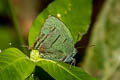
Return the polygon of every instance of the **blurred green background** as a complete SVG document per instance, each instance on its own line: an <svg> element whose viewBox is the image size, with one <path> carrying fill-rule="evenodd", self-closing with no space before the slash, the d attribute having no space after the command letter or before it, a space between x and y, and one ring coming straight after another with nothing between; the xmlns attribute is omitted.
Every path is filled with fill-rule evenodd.
<svg viewBox="0 0 120 80"><path fill-rule="evenodd" d="M51 2L53 1L51 0L35 0L37 1L31 0L0 0L0 50L7 49L5 48L12 47L16 47L20 49L22 49L24 45L28 45L27 42L29 29L31 26L33 21L42 10Z"/></svg>
<svg viewBox="0 0 120 80"><path fill-rule="evenodd" d="M80 47L76 56L75 57L77 62L76 66L80 66L84 68L87 72L95 77L99 80L119 80L120 78L120 0L93 0L92 3L92 10L91 21L88 29L81 39L81 40L76 43L75 46L76 47ZM39 13L43 11L53 0L0 0L0 51L1 51L9 47L16 47L24 51L22 46L27 45L28 45L28 33L33 21L37 17ZM81 7L80 5L78 6L76 6L76 8ZM94 46L90 47L92 46L90 45L96 45Z"/></svg>

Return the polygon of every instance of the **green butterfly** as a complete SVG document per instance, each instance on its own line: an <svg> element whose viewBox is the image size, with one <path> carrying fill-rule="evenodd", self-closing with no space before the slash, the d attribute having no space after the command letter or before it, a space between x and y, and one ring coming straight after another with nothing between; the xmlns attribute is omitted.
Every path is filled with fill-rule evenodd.
<svg viewBox="0 0 120 80"><path fill-rule="evenodd" d="M47 59L61 61L65 62L69 62L73 60L73 58L76 53L76 49L74 47L74 43L73 38L69 30L65 25L65 24L55 17L51 16L49 16L46 20L39 34L39 35L34 43L33 49L38 50L40 54L40 57Z"/></svg>

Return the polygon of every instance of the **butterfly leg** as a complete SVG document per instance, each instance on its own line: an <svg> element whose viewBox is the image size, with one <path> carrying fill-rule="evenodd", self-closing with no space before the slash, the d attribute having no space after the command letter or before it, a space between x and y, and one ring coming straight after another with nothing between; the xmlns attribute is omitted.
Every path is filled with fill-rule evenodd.
<svg viewBox="0 0 120 80"><path fill-rule="evenodd" d="M76 62L76 60L77 59L73 58L72 59L71 65L75 66Z"/></svg>
<svg viewBox="0 0 120 80"><path fill-rule="evenodd" d="M30 50L34 47L30 47L27 45L23 45L20 47L27 48L29 50Z"/></svg>
<svg viewBox="0 0 120 80"><path fill-rule="evenodd" d="M70 68L71 68L73 64L74 67L76 63L76 59L75 58L71 58L72 60L71 65L70 63Z"/></svg>

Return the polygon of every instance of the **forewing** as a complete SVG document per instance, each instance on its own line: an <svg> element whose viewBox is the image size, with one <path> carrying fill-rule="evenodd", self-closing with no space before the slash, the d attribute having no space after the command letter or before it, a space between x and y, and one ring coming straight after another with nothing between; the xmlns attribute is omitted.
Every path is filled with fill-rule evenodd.
<svg viewBox="0 0 120 80"><path fill-rule="evenodd" d="M45 50L43 54L44 56L44 58L56 60L58 60L62 59L66 56L71 56L73 52L74 48L74 44L72 36L70 32L67 27L62 23L64 22L62 22L55 17L50 16L49 18L48 16L48 20L47 18L40 32L40 34L38 38L38 41L36 41L35 48L39 49L40 50L42 48L46 49Z"/></svg>

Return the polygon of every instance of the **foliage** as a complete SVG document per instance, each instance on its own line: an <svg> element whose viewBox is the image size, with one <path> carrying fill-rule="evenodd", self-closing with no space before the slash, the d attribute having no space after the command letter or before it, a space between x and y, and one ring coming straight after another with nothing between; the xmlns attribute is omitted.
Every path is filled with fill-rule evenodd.
<svg viewBox="0 0 120 80"><path fill-rule="evenodd" d="M80 80L96 80L90 76L85 72L81 69L77 67L72 67L69 65L62 62L58 62L50 60L44 59L40 59L40 61L38 62L33 62L19 50L15 48L9 48L5 50L1 53L0 54L0 80L22 80L26 79L34 70L35 66L35 63L37 67L38 66L42 68L47 72L54 78L58 80L68 80L66 79L75 80L73 79ZM28 79L33 79L31 78L30 78ZM64 77L61 77L62 76Z"/></svg>
<svg viewBox="0 0 120 80"><path fill-rule="evenodd" d="M74 39L75 42L77 37L77 36L79 32L82 33L86 33L86 32L88 29L90 23L91 9L91 0L56 0L54 1L45 9L44 10L37 18L33 24L30 30L29 35L29 46L32 46L34 42L40 31L40 29L42 26L46 18L50 15L55 16L61 20L70 30Z"/></svg>
<svg viewBox="0 0 120 80"><path fill-rule="evenodd" d="M33 74L36 74L36 66L42 69L43 69L44 72L47 72L43 75L47 75L47 74L53 78L53 79L60 80L94 80L96 79L92 77L82 69L78 67L72 66L62 62L55 61L44 59L39 58L38 62L37 60L36 62L36 57L37 59L39 55L36 56L37 52L36 51L34 55L32 55L32 59L30 59L22 52L19 49L15 48L10 48L6 49L0 53L0 80L35 80L32 78L35 78ZM33 46L33 44L38 35L43 24L46 18L50 15L56 16L57 17L67 25L70 30L74 38L75 41L79 32L84 33L87 31L90 23L91 9L91 0L78 0L73 1L67 0L56 0L54 1L48 5L48 7L40 13L40 14L34 22L30 30L29 35L29 46ZM12 15L14 24L19 36L21 41L23 41L22 40L19 33L20 32L18 23L16 18L16 14L14 13L14 9L12 8L12 4L10 3L9 6L10 6L10 10ZM43 73L38 74L41 76L42 74ZM44 80L47 76L43 78ZM11 1L9 0L9 2Z"/></svg>
<svg viewBox="0 0 120 80"><path fill-rule="evenodd" d="M0 80L23 80L29 76L32 72L34 70L35 64L31 61L30 61L28 57L24 55L21 51L15 48L9 48L5 50L1 53L0 54Z"/></svg>
<svg viewBox="0 0 120 80"><path fill-rule="evenodd" d="M43 69L51 75L54 79L59 80L69 80L67 79L72 80L95 80L95 78L93 78L90 76L85 72L84 71L84 70L78 67L77 67L63 63L63 62L52 61L52 60L41 59L38 63L37 61L37 66L41 67Z"/></svg>
<svg viewBox="0 0 120 80"><path fill-rule="evenodd" d="M100 15L99 16L97 21L92 32L92 36L90 42L90 44L95 44L96 46L92 48L89 47L87 51L87 55L88 54L85 59L86 59L84 66L84 67L87 71L95 76L100 80L119 80L120 78L120 76L117 74L120 74L120 69L119 71L120 65L120 39L119 35L120 29L120 11L119 7L120 3L120 0L107 0L106 3L105 3Z"/></svg>

